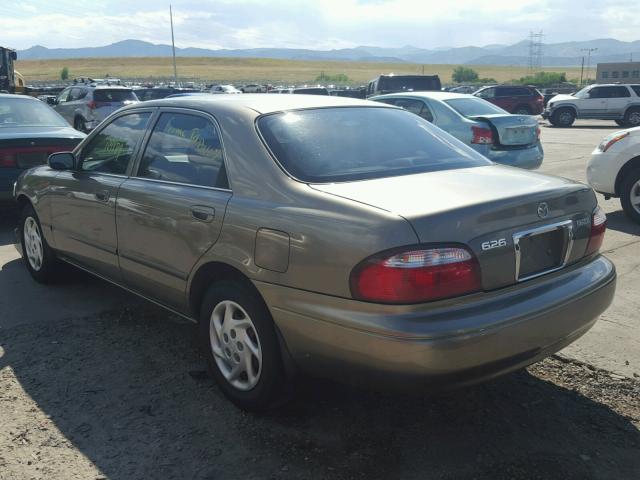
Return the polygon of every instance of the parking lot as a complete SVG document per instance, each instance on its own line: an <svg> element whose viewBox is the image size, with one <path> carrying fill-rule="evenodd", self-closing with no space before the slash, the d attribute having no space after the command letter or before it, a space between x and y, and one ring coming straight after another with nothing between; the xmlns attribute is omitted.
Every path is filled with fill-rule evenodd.
<svg viewBox="0 0 640 480"><path fill-rule="evenodd" d="M13 214L0 219L0 457L0 479L54 478L336 478L619 479L636 478L640 469L640 319L637 314L640 307L640 226L626 219L617 200L599 201L608 215L608 230L603 250L618 268L618 287L614 303L588 334L553 358L490 383L453 392L418 398L357 390L325 381L302 381L292 403L266 416L245 415L228 402L206 375L204 361L195 350L194 326L97 279L71 270L64 282L46 288L32 281L12 245ZM578 121L572 129L541 128L545 157L542 172L584 181L586 160L603 136L619 128L612 122Z"/></svg>

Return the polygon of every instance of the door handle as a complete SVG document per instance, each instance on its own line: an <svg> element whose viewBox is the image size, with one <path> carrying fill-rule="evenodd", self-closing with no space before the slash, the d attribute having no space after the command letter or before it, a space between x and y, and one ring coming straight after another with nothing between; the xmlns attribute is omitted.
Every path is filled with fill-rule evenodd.
<svg viewBox="0 0 640 480"><path fill-rule="evenodd" d="M104 202L108 202L110 197L110 192L106 190L98 192L95 193L95 198L99 201Z"/></svg>
<svg viewBox="0 0 640 480"><path fill-rule="evenodd" d="M199 206L191 206L191 213L194 218L200 221L206 222L210 222L214 219L215 215L215 209L211 207Z"/></svg>

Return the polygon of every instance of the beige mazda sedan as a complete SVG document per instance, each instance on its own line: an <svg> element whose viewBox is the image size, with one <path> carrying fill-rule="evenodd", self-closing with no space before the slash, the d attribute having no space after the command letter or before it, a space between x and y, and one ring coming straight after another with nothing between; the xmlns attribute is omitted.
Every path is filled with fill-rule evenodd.
<svg viewBox="0 0 640 480"><path fill-rule="evenodd" d="M461 385L490 378L530 364L568 345L587 331L613 299L616 272L611 262L599 254L607 222L592 190L582 183L497 165L423 119L397 107L354 99L297 95L240 95L211 97L195 96L146 102L119 110L107 119L72 152L51 155L48 165L29 170L19 178L14 193L23 213L16 237L27 269L38 282L55 281L58 262L66 261L195 321L212 373L223 392L242 409L261 410L281 401L296 372L310 372L343 381L414 389L440 385Z"/></svg>

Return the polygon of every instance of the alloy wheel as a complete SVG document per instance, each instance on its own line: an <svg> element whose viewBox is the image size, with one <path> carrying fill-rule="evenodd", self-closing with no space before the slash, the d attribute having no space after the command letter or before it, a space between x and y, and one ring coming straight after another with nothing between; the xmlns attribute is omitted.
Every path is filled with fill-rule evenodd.
<svg viewBox="0 0 640 480"><path fill-rule="evenodd" d="M24 223L23 231L25 252L30 265L33 270L38 271L42 268L43 260L44 256L42 239L38 225L36 221L33 217L27 217Z"/></svg>
<svg viewBox="0 0 640 480"><path fill-rule="evenodd" d="M627 122L630 126L639 126L640 124L640 111L634 111L629 114Z"/></svg>
<svg viewBox="0 0 640 480"><path fill-rule="evenodd" d="M629 197L630 203L634 210L640 215L640 180L638 180L631 188Z"/></svg>
<svg viewBox="0 0 640 480"><path fill-rule="evenodd" d="M260 378L262 367L262 351L256 328L247 312L236 302L227 300L219 303L215 306L211 315L209 325L209 334L210 344L216 364L224 377L231 385L239 390L248 391L255 387Z"/></svg>

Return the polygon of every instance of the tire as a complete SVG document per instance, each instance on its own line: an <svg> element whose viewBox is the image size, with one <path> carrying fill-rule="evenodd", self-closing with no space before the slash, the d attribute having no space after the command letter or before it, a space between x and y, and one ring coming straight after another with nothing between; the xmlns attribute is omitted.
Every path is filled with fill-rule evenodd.
<svg viewBox="0 0 640 480"><path fill-rule="evenodd" d="M226 397L241 409L254 412L264 411L279 405L286 399L290 384L284 367L274 322L264 302L256 291L243 283L238 281L225 280L213 284L206 293L202 304L198 329L199 342L206 357L211 374Z"/></svg>
<svg viewBox="0 0 640 480"><path fill-rule="evenodd" d="M26 205L22 211L20 221L20 236L23 252L23 260L30 274L37 282L46 284L51 282L55 278L58 265L57 260L53 251L48 245L42 233L42 228L37 215L35 211L31 205Z"/></svg>
<svg viewBox="0 0 640 480"><path fill-rule="evenodd" d="M566 108L562 108L555 111L551 116L549 120L552 125L558 127L563 128L567 128L572 126L576 118L575 114L572 109Z"/></svg>
<svg viewBox="0 0 640 480"><path fill-rule="evenodd" d="M640 223L640 168L635 169L626 173L623 181L620 187L620 201L624 211L629 218L635 222Z"/></svg>
<svg viewBox="0 0 640 480"><path fill-rule="evenodd" d="M527 106L526 105L522 105L515 108L513 114L526 115L531 115L532 113L531 109Z"/></svg>
<svg viewBox="0 0 640 480"><path fill-rule="evenodd" d="M625 114L624 119L624 126L631 128L640 126L640 108L629 108Z"/></svg>
<svg viewBox="0 0 640 480"><path fill-rule="evenodd" d="M625 121L623 120L615 120L615 122L618 126L625 127L626 125Z"/></svg>
<svg viewBox="0 0 640 480"><path fill-rule="evenodd" d="M84 119L81 117L76 117L74 120L74 128L79 131L85 133L87 133L86 123Z"/></svg>

